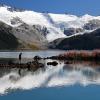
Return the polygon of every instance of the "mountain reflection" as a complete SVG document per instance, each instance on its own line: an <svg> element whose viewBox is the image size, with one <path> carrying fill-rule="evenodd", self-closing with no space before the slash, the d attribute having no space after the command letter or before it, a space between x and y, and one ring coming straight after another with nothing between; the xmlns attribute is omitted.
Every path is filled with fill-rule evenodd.
<svg viewBox="0 0 100 100"><path fill-rule="evenodd" d="M100 65L95 63L90 64L90 63L83 62L79 62L75 63L75 62L71 64L64 64L64 62L59 62L58 60L58 65L56 66L47 65L46 62L48 61L45 61L45 67L43 68L39 68L38 70L34 71L25 69L11 68L0 68L0 94L5 94L11 91L18 89L27 90L42 87L46 87L69 86L77 84L82 84L80 85L86 86L91 84L95 84L99 85L100 83Z"/></svg>

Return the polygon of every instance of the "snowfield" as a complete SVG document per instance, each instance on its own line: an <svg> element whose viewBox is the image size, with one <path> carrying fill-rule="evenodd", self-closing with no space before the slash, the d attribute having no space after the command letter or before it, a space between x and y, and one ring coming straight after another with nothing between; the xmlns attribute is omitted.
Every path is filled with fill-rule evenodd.
<svg viewBox="0 0 100 100"><path fill-rule="evenodd" d="M60 14L46 13L42 13L31 11L23 10L25 11L12 11L8 10L12 7L6 6L1 6L0 9L0 21L1 21L13 27L17 27L23 23L21 22L23 22L29 25L40 25L41 27L45 27L47 28L49 32L46 36L46 37L48 41L52 41L58 38L67 37L64 33L64 29L71 28L82 28L84 25L85 24L89 22L91 20L100 20L100 16L94 17L96 16L91 16L87 14L83 16L79 17L74 15L64 14ZM14 24L11 23L11 21L15 18L19 18L19 21Z"/></svg>

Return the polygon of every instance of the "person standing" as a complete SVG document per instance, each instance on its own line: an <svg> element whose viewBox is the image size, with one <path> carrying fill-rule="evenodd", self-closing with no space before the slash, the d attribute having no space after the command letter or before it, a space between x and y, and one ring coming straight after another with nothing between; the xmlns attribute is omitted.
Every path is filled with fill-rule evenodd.
<svg viewBox="0 0 100 100"><path fill-rule="evenodd" d="M19 55L19 62L21 65L22 54L21 52Z"/></svg>

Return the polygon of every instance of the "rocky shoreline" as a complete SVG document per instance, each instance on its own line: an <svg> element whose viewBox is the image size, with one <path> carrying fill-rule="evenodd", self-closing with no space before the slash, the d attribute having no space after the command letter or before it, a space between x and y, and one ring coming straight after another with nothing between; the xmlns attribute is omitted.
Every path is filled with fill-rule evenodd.
<svg viewBox="0 0 100 100"><path fill-rule="evenodd" d="M4 63L0 63L0 69L1 67L8 68L23 68L21 69L27 68L29 70L36 70L40 68L44 68L45 64L39 61L43 60L45 62L45 60L51 59L52 60L45 63L47 64L49 67L49 65L53 66L57 66L58 64L57 60L58 61L64 61L64 64L72 64L74 61L74 63L77 62L83 62L81 61L85 62L83 61L88 62L88 61L91 62L99 62L100 60L100 51L96 50L92 51L73 51L65 52L64 54L60 54L60 55L43 58L39 56L35 56L32 61L29 61L25 63L21 63L20 59L19 58L19 62L13 63L15 62L8 61L5 65Z"/></svg>

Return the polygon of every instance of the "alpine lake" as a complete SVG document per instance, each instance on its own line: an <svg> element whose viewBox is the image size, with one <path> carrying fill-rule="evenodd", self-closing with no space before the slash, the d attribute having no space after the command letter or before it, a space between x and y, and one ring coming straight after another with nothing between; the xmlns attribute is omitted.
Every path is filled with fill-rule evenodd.
<svg viewBox="0 0 100 100"><path fill-rule="evenodd" d="M95 61L96 62L82 61L73 62L66 64L65 62L67 61L59 60L45 59L41 59L37 61L43 65L43 67L34 69L23 68L15 67L0 67L0 100L99 100L100 96L100 63ZM21 62L22 64L33 61L34 56L47 57L55 56L61 54L65 52L66 51L48 51L44 50L46 51L26 51L22 52L22 57ZM0 52L0 63L3 64L8 64L8 62L13 63L19 63L19 59L18 59L20 52L14 51L12 52L6 51L4 52ZM57 62L57 64L56 65L48 64L48 62Z"/></svg>

